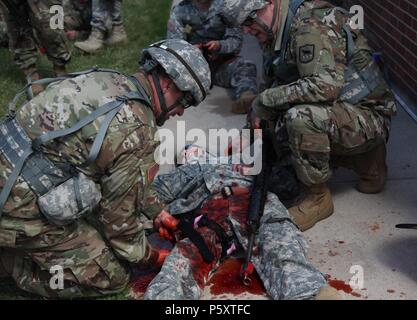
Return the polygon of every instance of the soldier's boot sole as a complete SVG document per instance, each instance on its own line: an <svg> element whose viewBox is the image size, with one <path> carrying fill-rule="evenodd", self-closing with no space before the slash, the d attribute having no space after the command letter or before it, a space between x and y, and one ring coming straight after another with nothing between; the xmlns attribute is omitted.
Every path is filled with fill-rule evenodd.
<svg viewBox="0 0 417 320"><path fill-rule="evenodd" d="M306 231L312 228L319 222L326 219L331 216L334 212L334 206L331 195L330 191L327 187L323 192L315 194L311 194L304 200L300 204L290 208L289 212L295 222L301 231Z"/></svg>
<svg viewBox="0 0 417 320"><path fill-rule="evenodd" d="M386 163L386 147L384 143L375 149L368 153L363 156L364 159L357 173L361 176L356 188L359 192L367 194L374 194L379 193L385 188L388 170Z"/></svg>

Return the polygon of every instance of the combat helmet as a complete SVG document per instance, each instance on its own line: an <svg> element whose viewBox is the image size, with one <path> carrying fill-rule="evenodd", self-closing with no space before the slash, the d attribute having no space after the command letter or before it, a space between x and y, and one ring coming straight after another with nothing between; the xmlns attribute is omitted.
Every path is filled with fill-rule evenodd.
<svg viewBox="0 0 417 320"><path fill-rule="evenodd" d="M157 42L144 49L141 56L140 63L142 69L149 74L151 74L157 87L158 95L161 102L162 116L164 116L179 104L183 105L185 109L190 106L196 106L204 100L210 89L211 83L211 75L208 63L203 56L200 50L195 47L184 40L178 39L169 39ZM174 105L167 107L159 83L157 75L157 70L158 66L162 67L166 73L173 81L179 90L188 93Z"/></svg>
<svg viewBox="0 0 417 320"><path fill-rule="evenodd" d="M223 13L230 24L239 26L243 24L246 20L258 10L262 9L268 4L268 0L225 0L224 5Z"/></svg>

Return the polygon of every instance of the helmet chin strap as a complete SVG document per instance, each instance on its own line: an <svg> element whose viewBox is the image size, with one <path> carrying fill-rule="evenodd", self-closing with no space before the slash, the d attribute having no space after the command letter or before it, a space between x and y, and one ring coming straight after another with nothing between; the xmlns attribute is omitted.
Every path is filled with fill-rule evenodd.
<svg viewBox="0 0 417 320"><path fill-rule="evenodd" d="M160 83L157 71L155 69L151 71L151 75L155 86L158 97L159 102L161 111L157 118L156 117L156 122L158 126L162 126L167 119L167 115L178 106L181 105L184 107L190 102L184 96L177 98L175 102L168 107L167 108L166 102Z"/></svg>
<svg viewBox="0 0 417 320"><path fill-rule="evenodd" d="M268 42L272 42L273 41L275 36L274 35L273 26L275 25L278 14L278 0L274 0L274 9L273 16L271 24L271 26L269 26L263 21L257 17L255 18L255 22L260 26L261 26L263 30L267 33L268 41Z"/></svg>

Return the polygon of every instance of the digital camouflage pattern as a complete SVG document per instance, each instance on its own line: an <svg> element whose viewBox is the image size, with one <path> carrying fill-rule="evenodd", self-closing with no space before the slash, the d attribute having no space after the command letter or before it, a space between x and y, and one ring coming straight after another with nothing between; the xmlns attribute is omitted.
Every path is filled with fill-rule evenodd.
<svg viewBox="0 0 417 320"><path fill-rule="evenodd" d="M115 26L123 24L122 17L122 0L92 0L92 12L91 27L99 29L105 32L109 31Z"/></svg>
<svg viewBox="0 0 417 320"><path fill-rule="evenodd" d="M181 39L167 39L156 43L143 50L141 61L151 58L158 62L175 83L178 89L185 92L189 92L193 95L195 105L197 105L204 100L210 89L211 83L211 79L209 67L201 52L187 42ZM182 63L177 57L174 60L174 54L168 50L174 50L183 61ZM194 71L192 72L188 71L190 67ZM198 79L198 80L194 78L194 74ZM183 62L185 62L187 65L186 67Z"/></svg>
<svg viewBox="0 0 417 320"><path fill-rule="evenodd" d="M233 171L231 165L211 165L187 164L170 173L158 176L154 183L157 194L161 201L169 201L169 210L176 214L184 213L196 207L200 208L197 215L205 215L220 225L228 235L236 234L235 240L245 248L247 247L247 231L246 226L252 178ZM274 299L312 299L326 283L325 277L306 260L307 244L300 232L292 221L286 209L275 194L269 193L256 242L259 249L252 260L269 296ZM187 238L179 240L166 260L160 272L149 285L145 294L145 299L199 299L210 275L219 264L222 250L219 239L215 232L205 226L198 229L207 245L217 259L210 264L204 261L196 246ZM226 186L246 188L246 192L223 199L219 191Z"/></svg>
<svg viewBox="0 0 417 320"><path fill-rule="evenodd" d="M66 43L66 38L63 30L50 28L50 20L56 14L49 11L51 6L56 5L62 5L62 0L11 0L7 2L7 10L6 15L10 41L10 49L12 53L15 64L22 69L26 69L35 65L38 57L38 44L43 47L49 60L56 66L63 66L70 60L71 54Z"/></svg>
<svg viewBox="0 0 417 320"><path fill-rule="evenodd" d="M18 286L24 290L47 297L89 297L121 291L129 281L129 273L118 259L138 264L145 255L146 243L144 223L160 211L161 207L152 190L150 182L157 169L153 154L158 142L153 138L156 131L154 114L151 109L136 101L128 101L122 107L111 123L97 159L94 163L81 171L92 180L101 191L102 199L93 214L68 225L59 227L49 223L39 210L36 197L24 180L19 177L6 203L3 216L0 220L0 248L5 250L2 259L12 263L12 274ZM16 119L32 140L47 131L70 127L93 110L123 94L137 89L132 81L122 74L106 72L93 72L53 84L17 111ZM55 163L67 162L78 165L85 161L103 119L101 117L75 133L46 144L42 152ZM64 290L52 290L49 286L50 268L56 264L64 267ZM0 159L0 188L4 185L13 168L1 154ZM146 92L150 94L150 86L143 73L137 73L137 77L144 87Z"/></svg>
<svg viewBox="0 0 417 320"><path fill-rule="evenodd" d="M262 92L254 105L255 112L260 118L273 119L286 112L287 126L294 167L300 180L307 185L318 184L328 180L331 173L329 162L331 153L341 155L360 153L371 149L387 139L390 128L390 120L396 111L393 96L384 80L380 78L380 85L368 96L355 105L339 100L341 90L345 85L345 75L347 64L346 36L343 27L347 22L347 16L328 2L316 0L304 2L294 17L290 33L289 44L285 57L285 64L271 66L275 81L272 87ZM363 34L358 30L352 30L355 40L356 51L353 57L356 68L360 70L372 62L372 52ZM257 3L259 0L228 0L225 6L250 6L253 1ZM271 61L278 57L278 52L269 52L272 56ZM331 15L335 17L334 22L327 17ZM266 50L274 48L266 44Z"/></svg>
<svg viewBox="0 0 417 320"><path fill-rule="evenodd" d="M205 44L210 41L217 40L220 44L220 49L214 56L209 59L210 68L212 72L213 84L234 90L234 98L239 98L244 91L251 91L256 94L258 92L256 75L257 77L256 67L253 62L246 60L239 56L242 47L243 35L240 27L229 27L225 22L221 12L222 11L223 1L217 0L213 0L208 11L206 12L198 8L193 2L193 0L183 0L172 9L167 28L167 38L172 39L183 39L193 44Z"/></svg>
<svg viewBox="0 0 417 320"><path fill-rule="evenodd" d="M64 22L65 30L80 30L78 31L88 30L91 28L92 8L92 0L63 0L64 14Z"/></svg>

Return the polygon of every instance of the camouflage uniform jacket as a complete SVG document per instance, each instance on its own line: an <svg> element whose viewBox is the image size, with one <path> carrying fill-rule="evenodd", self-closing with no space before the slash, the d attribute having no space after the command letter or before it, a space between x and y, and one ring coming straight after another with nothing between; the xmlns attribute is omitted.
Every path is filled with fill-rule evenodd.
<svg viewBox="0 0 417 320"><path fill-rule="evenodd" d="M221 11L223 4L223 0L214 0L211 5L208 11L204 12L198 9L192 2L192 0L184 0L173 8L168 23L167 39L176 38L183 39L193 44L197 44L206 43L213 40L220 40L220 49L218 53L224 55L234 54L235 55L239 54L242 46L243 38L242 32L240 28L229 28L224 21Z"/></svg>
<svg viewBox="0 0 417 320"><path fill-rule="evenodd" d="M160 209L149 183L157 168L153 153L158 144L153 138L156 130L154 115L150 108L136 101L128 101L122 108L112 121L109 127L97 159L94 163L82 171L98 185L102 194L102 199L95 213L99 222L99 231L103 234L114 251L119 257L132 262L139 262L145 254L146 239L144 233L143 214L152 218ZM132 81L124 75L106 72L94 72L51 84L45 91L28 102L17 111L16 119L32 140L46 132L70 127L95 109L114 99L119 95L137 89ZM3 216L0 220L0 247L14 247L19 248L19 244L27 248L32 238L38 237L57 227L48 223L38 209L36 196L23 179L19 177L6 203ZM47 157L55 163L70 163L76 165L81 164L89 154L89 150L104 118L100 117L74 134L55 140L42 147ZM11 166L4 157L0 154L0 187L3 187L7 178L11 172ZM137 76L147 92L150 92L149 83L140 72ZM53 243L54 239L44 239L45 247Z"/></svg>
<svg viewBox="0 0 417 320"><path fill-rule="evenodd" d="M260 94L259 101L261 106L277 109L288 109L288 105L307 104L323 104L332 105L339 97L340 92L345 82L345 68L347 64L347 42L343 26L348 23L346 15L339 11L332 5L327 2L318 0L304 2L294 17L290 33L288 46L285 57L286 70L290 69L292 77L298 71L297 79L288 83L277 82L278 86L266 90ZM392 95L383 79L383 84L373 91L371 96L364 99L366 104L385 114L390 116L395 113L395 105L392 100ZM366 66L372 59L371 50L364 35L358 30L352 30L356 47L361 51L363 60L358 62L360 68ZM282 70L274 69L275 81L279 75L282 79ZM278 56L276 51L274 59Z"/></svg>

